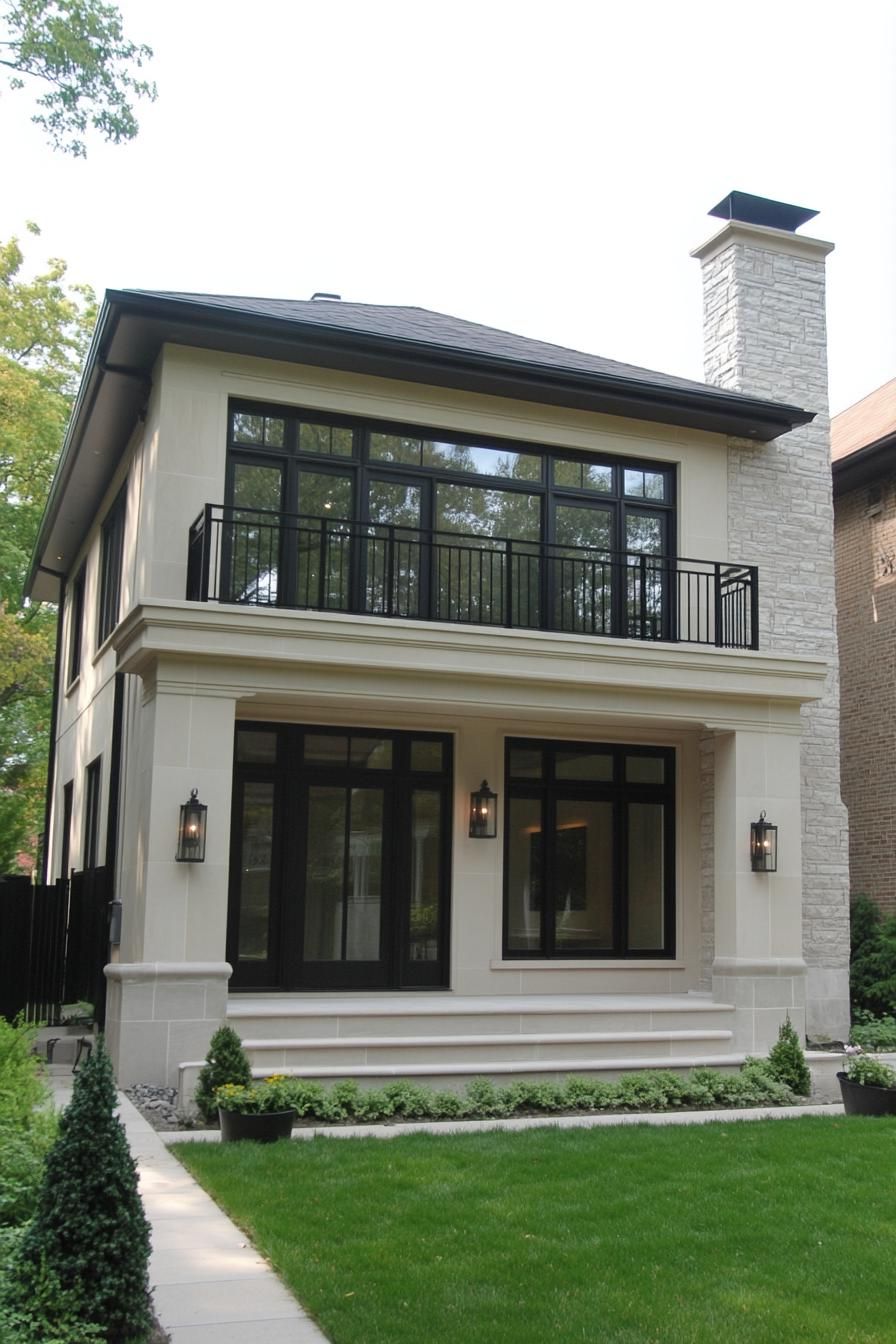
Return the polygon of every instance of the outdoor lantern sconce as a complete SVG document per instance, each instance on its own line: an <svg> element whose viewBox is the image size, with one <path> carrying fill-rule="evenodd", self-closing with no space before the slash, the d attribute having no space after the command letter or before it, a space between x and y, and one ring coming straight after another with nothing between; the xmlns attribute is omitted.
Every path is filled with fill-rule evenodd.
<svg viewBox="0 0 896 1344"><path fill-rule="evenodd" d="M497 794L490 790L487 781L483 780L480 789L470 795L470 816L469 837L474 838L495 838L497 831Z"/></svg>
<svg viewBox="0 0 896 1344"><path fill-rule="evenodd" d="M755 872L773 873L777 871L777 826L767 821L765 811L761 811L759 820L751 823L750 836L751 869Z"/></svg>
<svg viewBox="0 0 896 1344"><path fill-rule="evenodd" d="M204 862L206 845L206 826L207 806L198 801L198 790L193 788L189 801L181 805L176 858L176 862L188 862L199 863Z"/></svg>

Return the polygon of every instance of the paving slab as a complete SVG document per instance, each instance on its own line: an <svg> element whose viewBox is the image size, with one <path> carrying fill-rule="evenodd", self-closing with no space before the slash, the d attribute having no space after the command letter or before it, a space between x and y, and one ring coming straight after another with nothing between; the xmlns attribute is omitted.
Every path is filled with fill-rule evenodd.
<svg viewBox="0 0 896 1344"><path fill-rule="evenodd" d="M280 1281L269 1264L169 1152L160 1137L123 1094L119 1092L119 1112L138 1170L141 1194L152 1234L150 1274L155 1312L173 1344L319 1344L327 1344L326 1337ZM70 1066L59 1065L49 1068L50 1082L57 1106L64 1107L71 1098L73 1080Z"/></svg>

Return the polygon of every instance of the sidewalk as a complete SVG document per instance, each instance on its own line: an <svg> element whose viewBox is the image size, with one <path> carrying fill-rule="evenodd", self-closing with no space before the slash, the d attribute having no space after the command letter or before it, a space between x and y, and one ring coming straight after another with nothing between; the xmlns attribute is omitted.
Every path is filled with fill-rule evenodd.
<svg viewBox="0 0 896 1344"><path fill-rule="evenodd" d="M126 1098L119 1092L119 1113L139 1172L141 1196L153 1234L149 1275L156 1315L174 1344L256 1344L263 1339L265 1344L327 1344L326 1338L240 1231L167 1150L160 1137ZM64 1106L70 1100L73 1082L70 1064L49 1069L49 1079L57 1106Z"/></svg>

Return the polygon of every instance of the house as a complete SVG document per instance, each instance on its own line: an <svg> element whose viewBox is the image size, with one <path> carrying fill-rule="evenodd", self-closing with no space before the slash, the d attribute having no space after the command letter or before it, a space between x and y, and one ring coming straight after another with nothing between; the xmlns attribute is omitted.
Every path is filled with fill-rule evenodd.
<svg viewBox="0 0 896 1344"><path fill-rule="evenodd" d="M62 606L48 876L107 865L119 903L108 968L107 1034L121 1081L175 1082L226 1015L248 1042L256 1068L332 1076L439 1078L734 1061L769 1045L785 1015L815 1035L844 1036L849 1018L846 834L840 792L824 319L824 260L832 245L794 232L812 213L736 192L715 209L724 223L702 247L708 384L656 373L414 308L133 291L107 293L39 538L29 591Z"/></svg>
<svg viewBox="0 0 896 1344"><path fill-rule="evenodd" d="M887 914L896 914L896 856L893 849L894 797L896 790L896 679L893 675L893 659L896 648L896 382L895 378L833 418L831 427L838 627L842 671L841 702L842 792L850 817L850 867L852 891L869 895Z"/></svg>

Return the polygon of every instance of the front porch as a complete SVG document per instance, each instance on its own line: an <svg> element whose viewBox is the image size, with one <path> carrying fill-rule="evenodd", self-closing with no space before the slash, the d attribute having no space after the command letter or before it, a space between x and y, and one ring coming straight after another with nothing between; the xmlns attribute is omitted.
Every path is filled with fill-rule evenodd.
<svg viewBox="0 0 896 1344"><path fill-rule="evenodd" d="M141 768L130 781L134 835L125 852L128 889L120 961L111 968L110 1028L122 1081L175 1081L202 1060L212 1029L226 1018L238 1027L258 1072L289 1071L312 1077L463 1079L485 1073L523 1076L721 1063L732 1065L770 1045L786 1012L802 1031L806 1012L800 837L800 705L816 694L824 669L805 660L738 652L514 630L475 630L330 612L269 612L169 602L140 610L116 634L121 667L142 677ZM209 850L203 865L172 862L174 804L195 786L209 806ZM782 829L781 859L774 875L750 872L748 827L765 807ZM500 794L498 839L486 841L469 835L469 792L487 777ZM437 793L444 801L424 815L414 798ZM377 805L355 818L355 802L362 795ZM423 930L423 914L435 901L439 916ZM244 784L256 789L247 813Z"/></svg>

